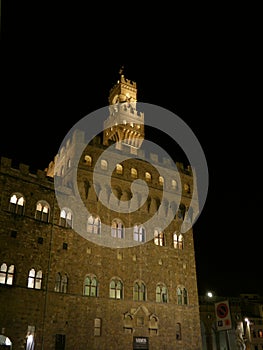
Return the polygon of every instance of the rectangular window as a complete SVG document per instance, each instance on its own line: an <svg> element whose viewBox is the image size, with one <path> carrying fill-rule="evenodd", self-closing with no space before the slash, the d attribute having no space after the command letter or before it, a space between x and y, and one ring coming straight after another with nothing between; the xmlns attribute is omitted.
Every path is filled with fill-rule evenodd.
<svg viewBox="0 0 263 350"><path fill-rule="evenodd" d="M94 336L101 336L101 319L99 318L95 318L94 323Z"/></svg>

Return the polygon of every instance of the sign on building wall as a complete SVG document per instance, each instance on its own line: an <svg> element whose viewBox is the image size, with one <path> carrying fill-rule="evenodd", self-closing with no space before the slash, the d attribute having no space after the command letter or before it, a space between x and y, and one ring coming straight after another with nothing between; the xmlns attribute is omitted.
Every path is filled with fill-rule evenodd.
<svg viewBox="0 0 263 350"><path fill-rule="evenodd" d="M148 350L149 348L149 341L148 337L140 337L137 336L133 337L133 350L138 350L136 349L144 350Z"/></svg>
<svg viewBox="0 0 263 350"><path fill-rule="evenodd" d="M231 317L229 305L228 301L226 300L227 301L223 301L216 303L215 302L215 307L216 319L217 329L218 331L223 330L227 330L232 328Z"/></svg>

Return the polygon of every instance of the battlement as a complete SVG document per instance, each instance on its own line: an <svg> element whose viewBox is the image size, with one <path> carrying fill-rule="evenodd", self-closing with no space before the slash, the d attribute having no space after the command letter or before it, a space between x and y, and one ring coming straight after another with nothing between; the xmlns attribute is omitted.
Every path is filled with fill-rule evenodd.
<svg viewBox="0 0 263 350"><path fill-rule="evenodd" d="M176 167L178 171L190 176L194 175L193 174L191 166L183 163L174 161L170 158L163 156L163 157L158 154L142 148L138 150L138 158L140 158L147 162L166 168L172 169ZM81 145L82 149L84 149L85 141L85 136L83 131L75 130L72 134L72 138L67 141L65 145L61 148L59 153L55 156L53 161L48 165L50 169L59 162L62 167L62 165L66 166L68 159L74 152L74 147L77 147L77 145ZM95 147L107 150L107 146L103 145L103 139L102 135L97 135L87 146ZM122 154L130 154L129 150L125 148L121 150L115 150L115 152L119 152Z"/></svg>
<svg viewBox="0 0 263 350"><path fill-rule="evenodd" d="M120 80L117 81L117 84L115 84L110 90L110 94L114 89L115 91L116 85L121 84L119 83L126 85L125 87L127 88L131 88L136 90L137 88L137 83L133 81L131 81L131 80L124 77L124 75L121 75Z"/></svg>
<svg viewBox="0 0 263 350"><path fill-rule="evenodd" d="M137 86L136 82L130 80L124 77L124 75L121 75L121 83L127 84L131 86L136 89L137 87Z"/></svg>
<svg viewBox="0 0 263 350"><path fill-rule="evenodd" d="M141 122L145 121L144 120L144 113L142 112L137 111L135 108L133 108L132 104L124 103L118 103L110 107L111 113L109 118L112 118L116 114L121 112L125 113L125 116L132 118L141 118Z"/></svg>
<svg viewBox="0 0 263 350"><path fill-rule="evenodd" d="M42 170L38 169L34 171L33 172L31 168L30 170L30 166L22 163L17 164L14 160L2 156L0 160L0 170L2 173L9 174L14 174L14 173L18 176L28 176L32 178L32 179L45 180L52 182L54 182L52 178L48 176L46 170Z"/></svg>

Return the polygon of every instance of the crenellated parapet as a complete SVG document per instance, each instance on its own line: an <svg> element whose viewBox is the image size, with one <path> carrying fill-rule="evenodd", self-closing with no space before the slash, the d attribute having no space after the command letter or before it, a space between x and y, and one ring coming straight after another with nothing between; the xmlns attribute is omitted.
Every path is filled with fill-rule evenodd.
<svg viewBox="0 0 263 350"><path fill-rule="evenodd" d="M84 150L88 146L85 140L85 133L82 131L74 130L70 139L67 140L64 146L62 146L57 154L54 158L49 164L45 171L49 176L53 176L52 173L56 163L57 169L60 165L60 167L68 167L69 165L74 166L70 161L75 157L76 150L80 147ZM147 150L141 147L138 151L138 157L152 164L155 164L169 169L176 168L178 171L190 176L194 175L193 174L192 168L190 165L179 162L173 161L171 157L161 155ZM91 146L99 148L103 151L109 147L103 144L103 136L98 135L88 144ZM122 154L130 154L129 150L125 149L120 150L116 150L116 152L120 152ZM84 151L81 157L84 158Z"/></svg>
<svg viewBox="0 0 263 350"><path fill-rule="evenodd" d="M49 177L46 170L42 170L38 169L34 171L29 167L31 166L21 163L17 165L16 165L14 160L2 156L1 158L0 167L0 172L4 174L14 175L14 176L23 178L27 177L31 180L39 180L44 181L53 182L52 178Z"/></svg>

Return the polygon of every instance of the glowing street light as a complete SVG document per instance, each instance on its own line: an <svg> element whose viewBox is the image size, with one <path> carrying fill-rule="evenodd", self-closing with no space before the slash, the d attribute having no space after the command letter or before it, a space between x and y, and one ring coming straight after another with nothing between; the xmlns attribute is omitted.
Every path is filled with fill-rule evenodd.
<svg viewBox="0 0 263 350"><path fill-rule="evenodd" d="M213 296L213 294L210 290L208 293L207 291L207 296L210 298L214 297Z"/></svg>

